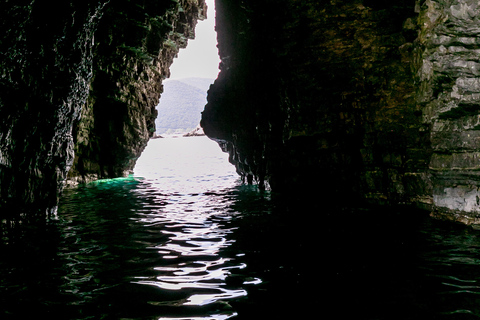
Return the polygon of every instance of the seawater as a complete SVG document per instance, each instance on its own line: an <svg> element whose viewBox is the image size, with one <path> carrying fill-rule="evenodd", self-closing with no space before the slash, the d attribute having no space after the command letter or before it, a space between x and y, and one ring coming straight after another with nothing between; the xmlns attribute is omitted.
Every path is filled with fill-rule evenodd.
<svg viewBox="0 0 480 320"><path fill-rule="evenodd" d="M310 191L306 197L271 194L242 183L217 144L205 137L153 139L138 162L133 175L128 178L105 180L66 190L62 196L57 219L44 225L26 225L15 239L0 247L0 319L336 319L476 319L480 317L480 232L464 226L432 220L426 213L408 208L346 209Z"/></svg>

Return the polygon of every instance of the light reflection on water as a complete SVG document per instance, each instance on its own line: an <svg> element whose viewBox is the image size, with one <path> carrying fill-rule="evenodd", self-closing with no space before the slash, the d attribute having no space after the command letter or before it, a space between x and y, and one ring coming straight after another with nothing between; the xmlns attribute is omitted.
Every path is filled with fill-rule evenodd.
<svg viewBox="0 0 480 320"><path fill-rule="evenodd" d="M0 319L143 319L147 320L212 319L313 319L330 317L360 319L478 319L480 315L480 232L458 225L431 220L425 214L411 210L386 208L363 210L334 208L328 204L332 199L293 199L278 198L241 183L216 144L203 138L153 140L132 177L125 179L104 181L66 191L59 208L58 221L51 222L45 229L34 227L24 230L23 236L8 246L0 246ZM173 161L171 155L176 151L182 156Z"/></svg>
<svg viewBox="0 0 480 320"><path fill-rule="evenodd" d="M82 188L68 191L59 210L59 217L66 232L65 239L74 235L83 246L89 243L85 240L92 232L96 243L104 243L103 247L90 244L80 257L99 264L115 262L125 259L122 269L114 268L108 271L122 277L119 282L104 286L102 290L117 291L117 285L123 286L127 290L150 293L138 302L142 308L153 307L152 316L173 315L162 319L225 319L238 315L227 301L247 296L245 287L262 283L260 278L247 278L243 281L228 281L229 275L246 267L245 263L237 258L243 254L225 254L234 241L229 236L237 228L228 226L237 213L232 207L241 188L249 188L258 193L254 188L242 186L234 169L216 143L204 137L186 138L152 140L137 165L133 176L127 179L101 181ZM87 283L94 279L101 283L101 276L83 271L76 270L71 273L80 274L78 282ZM73 285L76 280L69 277L69 293L76 293L87 290ZM120 253L114 258L106 259L117 245ZM80 220L87 224L73 232L73 226ZM72 265L85 269L85 261L75 261ZM65 254L72 260L78 259L76 251ZM135 303L127 308L135 309ZM186 318L180 316L188 313ZM105 256L98 251L106 252Z"/></svg>
<svg viewBox="0 0 480 320"><path fill-rule="evenodd" d="M245 268L245 264L236 262L231 258L220 257L220 251L230 245L234 240L226 240L231 231L226 225L232 216L232 212L227 212L232 200L224 196L229 193L224 188L233 188L238 185L238 178L233 167L227 162L227 155L220 152L218 145L204 137L196 137L187 139L168 139L151 141L156 147L150 146L138 162L135 171L135 176L143 177L151 183L147 189L137 188L140 197L151 192L153 205L137 212L137 221L146 226L161 226L162 232L168 239L152 247L163 259L171 261L168 266L159 266L154 268L158 275L148 278L143 277L134 283L153 286L165 290L180 290L197 292L182 301L175 301L173 304L187 306L201 306L248 295L243 288L227 288L225 281L232 270Z"/></svg>

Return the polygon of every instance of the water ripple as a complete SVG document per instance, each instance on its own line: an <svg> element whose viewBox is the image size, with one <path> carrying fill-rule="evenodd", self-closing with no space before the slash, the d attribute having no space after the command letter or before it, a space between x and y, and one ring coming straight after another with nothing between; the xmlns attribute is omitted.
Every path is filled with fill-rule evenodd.
<svg viewBox="0 0 480 320"><path fill-rule="evenodd" d="M233 258L219 257L221 250L230 246L233 240L228 240L226 236L232 232L223 223L228 222L229 218L216 216L217 212L210 212L203 207L206 199L204 195L189 195L177 196L175 205L177 210L180 207L188 207L192 209L180 211L169 209L167 204L164 213L148 214L141 212L137 221L145 226L154 226L161 229L161 233L165 238L158 244L148 248L156 251L168 264L164 266L157 266L153 268L158 275L145 279L137 279L131 282L138 284L152 286L167 291L179 291L188 292L188 296L170 302L160 301L150 303L174 306L203 306L235 298L246 296L247 292L241 288L231 288L226 284L226 280L234 269L243 269L246 264L235 262Z"/></svg>

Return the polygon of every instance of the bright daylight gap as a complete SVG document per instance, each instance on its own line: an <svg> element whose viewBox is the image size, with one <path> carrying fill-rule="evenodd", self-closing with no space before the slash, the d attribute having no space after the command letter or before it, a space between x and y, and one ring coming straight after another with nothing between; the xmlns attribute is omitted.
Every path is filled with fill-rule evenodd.
<svg viewBox="0 0 480 320"><path fill-rule="evenodd" d="M210 140L206 137L183 137L184 134L198 129L202 112L206 103L207 90L218 76L220 60L218 54L215 26L215 0L206 0L208 8L206 20L198 21L195 31L195 40L189 40L186 48L181 50L170 68L171 76L163 82L164 90L157 106L158 114L156 122L156 130L154 138L149 141L148 145L137 162L134 172L135 176L146 177L158 177L161 170L158 165L160 160L166 165L180 162L185 163L183 172L174 174L178 177L181 176L188 179L185 175L200 163L198 157L205 157L207 150L218 157L222 157L227 165L234 171L234 167L228 163L228 155L223 153L216 142ZM193 147L182 139L197 139L197 147ZM190 165L183 161L195 161L191 158L198 158L194 165Z"/></svg>
<svg viewBox="0 0 480 320"><path fill-rule="evenodd" d="M170 68L171 76L169 79L179 79L193 77L216 79L218 74L218 68L220 60L218 55L216 34L215 29L215 13L214 0L206 0L208 8L207 15L207 19L198 22L195 31L195 40L189 40L186 48L181 50Z"/></svg>
<svg viewBox="0 0 480 320"><path fill-rule="evenodd" d="M180 50L177 57L170 68L171 76L163 82L164 91L157 106L158 115L156 122L156 134L164 137L175 134L180 135L193 131L199 124L202 112L206 103L206 93L209 87L218 76L220 59L218 55L216 34L215 29L215 15L214 0L206 0L208 8L207 15L207 19L198 22L195 29L195 39L189 40L186 48Z"/></svg>

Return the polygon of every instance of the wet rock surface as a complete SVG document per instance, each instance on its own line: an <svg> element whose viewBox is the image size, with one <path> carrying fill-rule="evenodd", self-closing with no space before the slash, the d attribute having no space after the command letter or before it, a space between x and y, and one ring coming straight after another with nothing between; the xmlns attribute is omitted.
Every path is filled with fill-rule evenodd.
<svg viewBox="0 0 480 320"><path fill-rule="evenodd" d="M241 174L263 183L268 182L274 190L293 192L315 185L314 191L321 197L354 203L358 201L427 203L431 202L428 166L430 154L429 129L422 119L422 110L416 103L416 70L419 66L416 50L417 16L414 2L396 1L386 3L378 1L332 1L328 3L315 1L283 1L266 15L257 14L266 11L269 1L252 1L235 4L219 1L217 21L222 69L219 77L209 92L209 102L203 115L202 124L207 135L220 141Z"/></svg>
<svg viewBox="0 0 480 320"><path fill-rule="evenodd" d="M86 182L101 178L108 178L126 176L133 168L136 161L155 132L156 107L163 91L162 81L170 75L169 68L181 47L185 48L189 39L194 39L194 29L198 19L203 19L206 15L205 1L190 1L172 2L152 1L142 2L125 0L112 2L108 7L96 33L97 44L90 95L82 111L81 120L74 128L76 158L73 168L69 173L69 182Z"/></svg>
<svg viewBox="0 0 480 320"><path fill-rule="evenodd" d="M471 1L401 1L332 1L328 4L315 1L305 1L301 4L284 1L270 16L256 15L269 1L222 5L217 23L222 26L219 33L219 47L223 65L221 74L211 91L202 122L207 135L219 140L240 173L251 180L268 181L274 190L306 190L300 186L317 185L316 192L328 199L339 199L343 202L412 203L468 223L476 221L478 212L479 126L480 73L477 4Z"/></svg>
<svg viewBox="0 0 480 320"><path fill-rule="evenodd" d="M479 202L479 141L480 133L478 123L480 117L478 109L480 98L479 46L478 37L479 32L478 3L458 0L456 1L427 1L420 17L420 24L419 42L422 46L422 66L419 72L420 81L419 102L422 106L424 122L431 127L431 141L433 153L429 165L432 175L434 205L438 215L446 216L468 223L477 223L480 211Z"/></svg>
<svg viewBox="0 0 480 320"><path fill-rule="evenodd" d="M161 80L170 75L168 69L179 49L186 46L188 39L194 37L194 29L197 19L203 19L206 9L204 0L164 1L8 1L0 4L0 22L3 32L0 47L0 204L2 216L25 214L29 216L44 216L55 211L59 195L69 174L69 181L83 182L99 178L121 176L130 170L154 131L155 108L162 90Z"/></svg>
<svg viewBox="0 0 480 320"><path fill-rule="evenodd" d="M74 122L78 120L82 107L88 96L92 74L94 33L103 14L106 1L81 1L74 7L68 2L26 1L4 2L0 6L0 23L3 31L1 43L0 71L0 207L2 216L16 215L23 213L33 215L51 213L56 206L58 194L73 163L74 147L72 129Z"/></svg>

